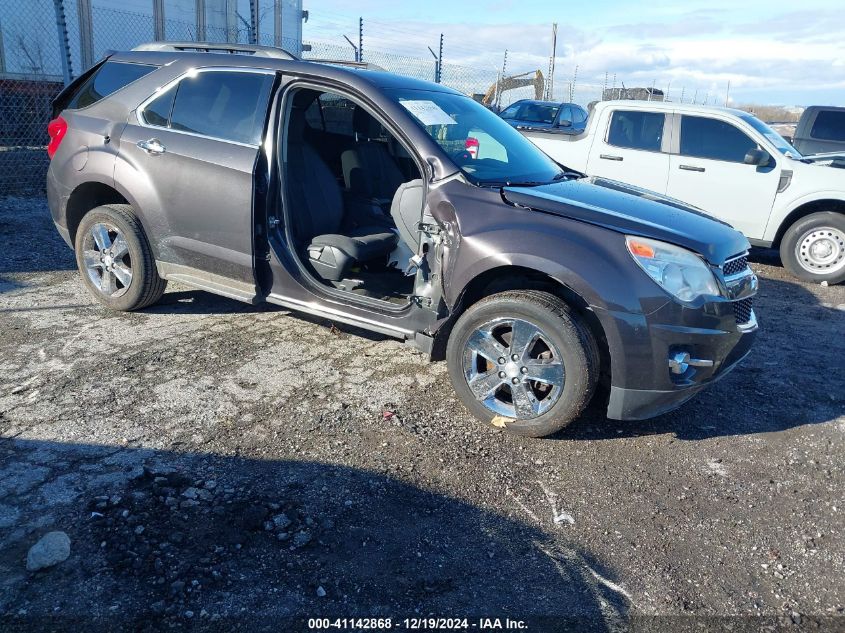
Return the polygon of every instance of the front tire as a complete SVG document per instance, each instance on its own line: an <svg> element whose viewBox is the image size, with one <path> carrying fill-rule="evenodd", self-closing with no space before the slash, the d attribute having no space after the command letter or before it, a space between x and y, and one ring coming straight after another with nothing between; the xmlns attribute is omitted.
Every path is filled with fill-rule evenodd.
<svg viewBox="0 0 845 633"><path fill-rule="evenodd" d="M781 259L784 266L791 274L800 279L817 283L824 281L833 284L845 281L845 214L834 212L817 212L801 218L790 227L783 236L780 246Z"/></svg>
<svg viewBox="0 0 845 633"><path fill-rule="evenodd" d="M75 241L76 260L83 281L90 293L102 304L113 310L130 311L142 309L156 303L164 293L167 282L158 275L151 249L138 219L134 214L130 205L112 204L95 208L84 216L76 232Z"/></svg>
<svg viewBox="0 0 845 633"><path fill-rule="evenodd" d="M582 319L561 299L549 293L531 290L518 290L492 295L471 306L457 321L448 340L446 356L451 381L457 394L466 407L481 420L521 436L542 437L559 431L579 416L593 395L599 377L599 353L594 337Z"/></svg>

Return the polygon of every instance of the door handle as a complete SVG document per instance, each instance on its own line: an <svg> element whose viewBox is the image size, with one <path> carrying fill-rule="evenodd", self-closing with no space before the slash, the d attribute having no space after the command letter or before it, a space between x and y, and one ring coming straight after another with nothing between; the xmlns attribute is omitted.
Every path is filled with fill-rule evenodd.
<svg viewBox="0 0 845 633"><path fill-rule="evenodd" d="M600 154L600 158L602 159L616 161L623 161L623 157L621 156L616 155Z"/></svg>
<svg viewBox="0 0 845 633"><path fill-rule="evenodd" d="M152 138L150 139L137 142L137 146L148 154L153 155L159 155L165 153L166 149L157 138Z"/></svg>
<svg viewBox="0 0 845 633"><path fill-rule="evenodd" d="M679 169L688 171L701 172L705 172L705 168L703 167L688 165L681 164L680 166L679 164Z"/></svg>

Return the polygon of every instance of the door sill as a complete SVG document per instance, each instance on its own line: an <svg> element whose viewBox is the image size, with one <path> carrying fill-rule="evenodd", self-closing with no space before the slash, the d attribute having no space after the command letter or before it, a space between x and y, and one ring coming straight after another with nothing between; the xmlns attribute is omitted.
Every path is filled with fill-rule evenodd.
<svg viewBox="0 0 845 633"><path fill-rule="evenodd" d="M315 301L303 301L271 293L266 297L267 302L322 318L354 326L404 340L414 337L414 331L389 325L376 320L358 316L324 306Z"/></svg>
<svg viewBox="0 0 845 633"><path fill-rule="evenodd" d="M255 284L249 284L187 266L165 262L157 261L156 266L159 274L162 278L187 284L195 288L254 305L260 302L258 290Z"/></svg>

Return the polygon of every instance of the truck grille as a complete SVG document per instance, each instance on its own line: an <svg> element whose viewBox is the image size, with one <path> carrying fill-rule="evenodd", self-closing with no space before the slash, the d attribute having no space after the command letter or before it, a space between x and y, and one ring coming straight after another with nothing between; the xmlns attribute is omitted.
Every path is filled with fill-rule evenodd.
<svg viewBox="0 0 845 633"><path fill-rule="evenodd" d="M752 307L752 298L746 298L733 303L733 307L735 316L736 323L740 325L748 323L751 319Z"/></svg>
<svg viewBox="0 0 845 633"><path fill-rule="evenodd" d="M747 255L742 255L740 256L725 262L722 268L725 278L745 271L748 267L748 260Z"/></svg>

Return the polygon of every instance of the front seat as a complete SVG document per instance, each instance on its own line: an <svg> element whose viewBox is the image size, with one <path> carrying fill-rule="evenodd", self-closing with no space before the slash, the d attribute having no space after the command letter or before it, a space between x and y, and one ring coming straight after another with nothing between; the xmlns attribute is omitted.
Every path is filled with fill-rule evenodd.
<svg viewBox="0 0 845 633"><path fill-rule="evenodd" d="M309 262L316 273L322 278L329 281L340 281L346 277L351 267L368 261L387 257L399 240L395 232L383 226L357 226L353 228L344 228L344 205L340 186L328 167L312 147L302 138L305 126L305 108L294 102L291 113L288 138L288 167L290 176L289 183L292 207L289 215L295 240L301 249L304 245Z"/></svg>
<svg viewBox="0 0 845 633"><path fill-rule="evenodd" d="M357 141L355 147L343 152L341 158L345 186L356 197L374 201L383 208L389 205L396 190L404 180L403 174L388 150L386 143L373 140L382 136L383 130L382 125L364 109L358 106L354 109L352 122Z"/></svg>

